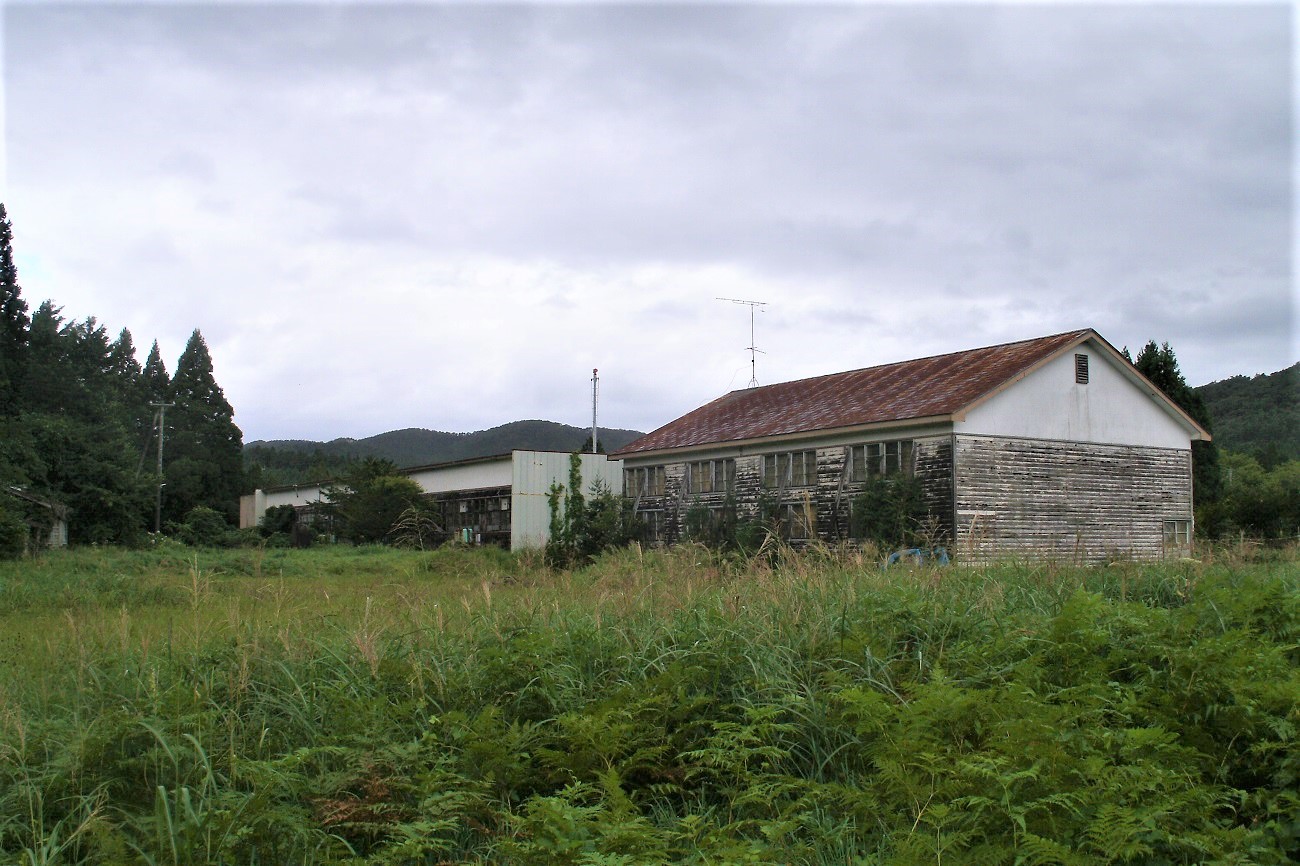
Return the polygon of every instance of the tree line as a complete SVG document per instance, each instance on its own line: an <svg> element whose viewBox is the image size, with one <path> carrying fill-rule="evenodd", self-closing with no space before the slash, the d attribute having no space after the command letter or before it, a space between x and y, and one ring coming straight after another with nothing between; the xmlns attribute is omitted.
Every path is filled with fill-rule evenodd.
<svg viewBox="0 0 1300 866"><path fill-rule="evenodd" d="M243 489L242 434L233 421L233 410L214 378L211 355L199 329L193 331L170 376L155 340L142 366L131 333L124 327L114 339L95 317L71 321L51 299L43 301L31 312L21 293L12 245L12 223L0 202L0 553L9 552L58 516L66 517L69 543L140 543L157 523L176 530L198 509L214 512L227 523L237 523L239 496ZM164 459L161 479L157 475L160 429Z"/></svg>
<svg viewBox="0 0 1300 866"><path fill-rule="evenodd" d="M1294 538L1300 535L1300 462L1292 452L1288 459L1285 440L1271 440L1276 447L1251 452L1222 450L1216 442L1192 442L1194 507L1198 534L1213 540L1242 534L1259 538ZM1216 421L1206 403L1206 393L1217 399L1219 392L1210 385L1197 390L1188 386L1180 370L1175 354L1168 342L1158 345L1151 339L1133 360L1133 365L1213 436ZM1280 387L1275 399L1253 413L1253 418L1266 419L1295 410L1295 395ZM1285 383L1285 376L1278 374L1278 381ZM1236 434L1230 440L1243 442Z"/></svg>

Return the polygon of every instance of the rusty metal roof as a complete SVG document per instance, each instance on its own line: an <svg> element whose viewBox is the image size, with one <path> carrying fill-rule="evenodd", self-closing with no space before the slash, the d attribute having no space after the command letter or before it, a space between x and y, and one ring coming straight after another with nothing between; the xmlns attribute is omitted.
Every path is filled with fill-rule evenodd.
<svg viewBox="0 0 1300 866"><path fill-rule="evenodd" d="M1039 338L731 392L615 451L611 457L696 446L957 414L1055 355L1097 334L1088 329Z"/></svg>

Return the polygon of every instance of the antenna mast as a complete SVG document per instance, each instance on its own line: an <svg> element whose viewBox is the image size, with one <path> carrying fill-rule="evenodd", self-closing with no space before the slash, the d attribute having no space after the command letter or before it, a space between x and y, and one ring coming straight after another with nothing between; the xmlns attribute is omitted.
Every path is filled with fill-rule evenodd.
<svg viewBox="0 0 1300 866"><path fill-rule="evenodd" d="M751 354L751 379L748 385L749 388L756 388L759 384L756 375L756 353L766 353L756 347L755 334L755 308L766 306L766 302L719 297L715 299L749 306L751 314L751 344L747 349Z"/></svg>

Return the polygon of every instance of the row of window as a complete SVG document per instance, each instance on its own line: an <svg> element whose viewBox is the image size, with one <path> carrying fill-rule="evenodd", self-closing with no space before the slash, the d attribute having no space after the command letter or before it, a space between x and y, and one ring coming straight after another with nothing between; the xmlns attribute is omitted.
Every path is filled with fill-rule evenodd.
<svg viewBox="0 0 1300 866"><path fill-rule="evenodd" d="M781 537L790 540L804 540L812 537L812 529L814 518L812 511L805 503L790 503L780 506L777 515ZM637 518L642 522L644 529L644 541L653 542L665 540L664 512L660 509L643 509L637 511ZM724 509L720 506L711 506L710 511L710 519L716 524L724 520Z"/></svg>
<svg viewBox="0 0 1300 866"><path fill-rule="evenodd" d="M913 444L911 439L853 445L849 450L849 479L854 482L863 482L875 477L899 474L911 474L913 466ZM817 483L817 455L814 449L762 455L762 486L769 489L783 489L813 486ZM686 466L686 493L699 494L734 491L736 467L734 458L689 462ZM654 466L624 470L624 494L633 498L664 496L666 488L664 466Z"/></svg>
<svg viewBox="0 0 1300 866"><path fill-rule="evenodd" d="M506 496L475 496L462 499L447 500L441 503L443 515L443 527L446 531L454 533L464 528L469 528L483 532L509 531L511 522L510 511L510 498Z"/></svg>

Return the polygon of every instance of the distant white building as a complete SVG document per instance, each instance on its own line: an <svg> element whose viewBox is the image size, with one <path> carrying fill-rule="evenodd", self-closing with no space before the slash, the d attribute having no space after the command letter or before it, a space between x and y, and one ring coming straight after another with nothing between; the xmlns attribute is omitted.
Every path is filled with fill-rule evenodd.
<svg viewBox="0 0 1300 866"><path fill-rule="evenodd" d="M402 469L399 473L417 482L433 502L441 505L442 527L447 537L467 538L475 543L496 544L515 550L544 546L549 537L550 512L546 494L553 484L568 485L570 454L563 452L516 450L506 454ZM257 527L269 508L290 504L307 519L325 503L324 490L331 481L260 489L240 498L240 528ZM604 454L580 454L583 494L587 494L598 480L615 494L622 493L621 462L608 459Z"/></svg>

